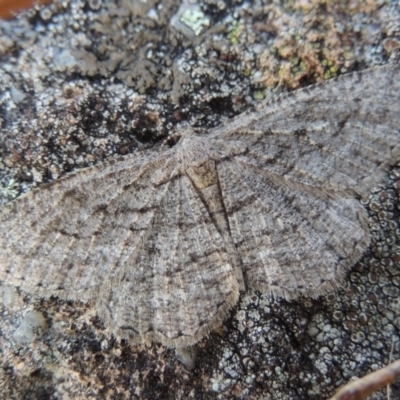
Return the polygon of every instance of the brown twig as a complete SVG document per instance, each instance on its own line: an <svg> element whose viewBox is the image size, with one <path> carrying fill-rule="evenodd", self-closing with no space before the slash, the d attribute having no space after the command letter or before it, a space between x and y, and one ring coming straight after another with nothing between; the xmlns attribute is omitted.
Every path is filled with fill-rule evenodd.
<svg viewBox="0 0 400 400"><path fill-rule="evenodd" d="M400 361L399 359L386 367L371 373L355 381L349 383L344 386L332 397L328 400L360 400L365 398L378 390L400 378Z"/></svg>

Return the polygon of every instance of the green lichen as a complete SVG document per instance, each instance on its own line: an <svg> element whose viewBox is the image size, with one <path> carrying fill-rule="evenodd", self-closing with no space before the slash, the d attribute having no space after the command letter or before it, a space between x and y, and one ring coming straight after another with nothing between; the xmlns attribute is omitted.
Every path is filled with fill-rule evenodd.
<svg viewBox="0 0 400 400"><path fill-rule="evenodd" d="M235 23L234 23L228 33L228 38L231 43L232 44L234 45L239 43L238 37L239 35L240 22L238 21Z"/></svg>
<svg viewBox="0 0 400 400"><path fill-rule="evenodd" d="M2 205L14 199L19 195L20 189L20 185L14 179L10 179L7 185L2 187L1 185L0 188L0 204Z"/></svg>
<svg viewBox="0 0 400 400"><path fill-rule="evenodd" d="M191 28L197 37L202 31L210 26L210 21L201 10L192 9L188 9L181 15L180 21L186 25Z"/></svg>
<svg viewBox="0 0 400 400"><path fill-rule="evenodd" d="M325 71L324 75L324 79L330 79L336 76L337 76L338 72L338 68L336 66L332 66L326 71Z"/></svg>
<svg viewBox="0 0 400 400"><path fill-rule="evenodd" d="M247 77L249 77L251 74L251 69L248 67L246 67L243 72L243 75Z"/></svg>
<svg viewBox="0 0 400 400"><path fill-rule="evenodd" d="M259 100L259 101L263 100L265 96L264 95L263 91L259 90L256 90L255 92L254 90L253 97L255 100Z"/></svg>

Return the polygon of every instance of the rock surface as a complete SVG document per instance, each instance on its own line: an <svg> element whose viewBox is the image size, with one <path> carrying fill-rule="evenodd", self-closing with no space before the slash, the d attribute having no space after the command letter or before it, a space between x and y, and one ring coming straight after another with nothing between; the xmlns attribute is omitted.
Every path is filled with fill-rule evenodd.
<svg viewBox="0 0 400 400"><path fill-rule="evenodd" d="M185 29L177 29L175 16L183 11L178 1L146 2L124 0L117 3L94 0L87 1L58 1L41 9L34 9L8 22L0 22L0 201L4 203L23 192L59 177L72 170L88 166L114 155L125 154L160 143L179 127L190 126L210 128L254 106L258 100L329 78L342 73L387 62L395 53L400 34L400 12L398 6L387 1L351 2L298 1L294 2L201 2L193 14L185 14ZM400 230L399 225L400 168L394 166L383 186L376 189L364 202L370 215L372 240L370 249L350 273L344 286L337 293L311 300L286 301L270 299L259 293L249 293L243 297L227 322L198 345L196 367L190 372L177 361L173 351L160 346L133 346L124 341L118 342L104 327L90 304L63 301L56 298L41 299L2 285L2 301L0 393L2 398L44 398L239 399L318 399L328 397L343 383L386 365L399 357ZM15 336L22 325L32 332L29 340L18 341ZM30 314L42 329L32 329L23 322ZM400 397L400 385L392 385L392 398ZM381 399L386 396L382 391L372 398Z"/></svg>

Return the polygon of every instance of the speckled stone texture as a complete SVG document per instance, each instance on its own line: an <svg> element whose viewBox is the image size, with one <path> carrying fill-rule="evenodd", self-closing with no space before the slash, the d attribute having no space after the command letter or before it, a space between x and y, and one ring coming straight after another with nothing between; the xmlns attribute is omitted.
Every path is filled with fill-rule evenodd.
<svg viewBox="0 0 400 400"><path fill-rule="evenodd" d="M395 57L400 35L400 19L398 6L389 2L327 2L311 1L262 3L206 2L200 4L199 20L189 18L200 30L199 34L187 34L171 25L171 19L180 10L178 2L148 2L149 7L140 6L139 2L113 4L92 0L88 2L60 2L0 24L0 120L1 124L0 165L1 199L5 202L30 189L58 178L73 170L92 165L111 156L130 153L157 145L178 128L188 125L209 129L255 105L260 98L273 97L282 91L305 86L350 71L387 62L390 57ZM354 376L361 376L399 357L399 306L398 302L400 249L399 214L400 170L394 166L383 184L363 200L372 221L372 244L360 262L354 266L339 292L312 300L275 300L257 293L250 293L243 297L229 319L221 328L199 343L195 368L189 372L175 359L173 351L160 346L133 346L124 341L117 341L100 321L91 303L69 302L54 298L44 300L2 285L2 302L0 391L3 398L43 398L240 399L318 399L326 397ZM400 397L400 389L392 385L392 398ZM375 399L386 398L383 392L375 395Z"/></svg>

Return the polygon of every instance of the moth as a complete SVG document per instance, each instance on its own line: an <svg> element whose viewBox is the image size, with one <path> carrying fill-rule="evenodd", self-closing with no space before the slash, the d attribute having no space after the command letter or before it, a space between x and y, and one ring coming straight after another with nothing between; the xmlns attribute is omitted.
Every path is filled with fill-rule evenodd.
<svg viewBox="0 0 400 400"><path fill-rule="evenodd" d="M384 178L390 166L400 159L400 66L389 65L347 75L285 95L274 102L263 103L254 111L241 115L203 135L188 129L174 136L179 139L174 146L159 146L75 172L21 196L0 209L0 280L39 296L88 301L94 300L96 309L105 324L116 336L129 339L134 343L159 342L167 346L181 348L195 344L223 321L243 291L252 288L276 297L317 296L334 290L367 249L370 239L367 213L359 200Z"/></svg>

